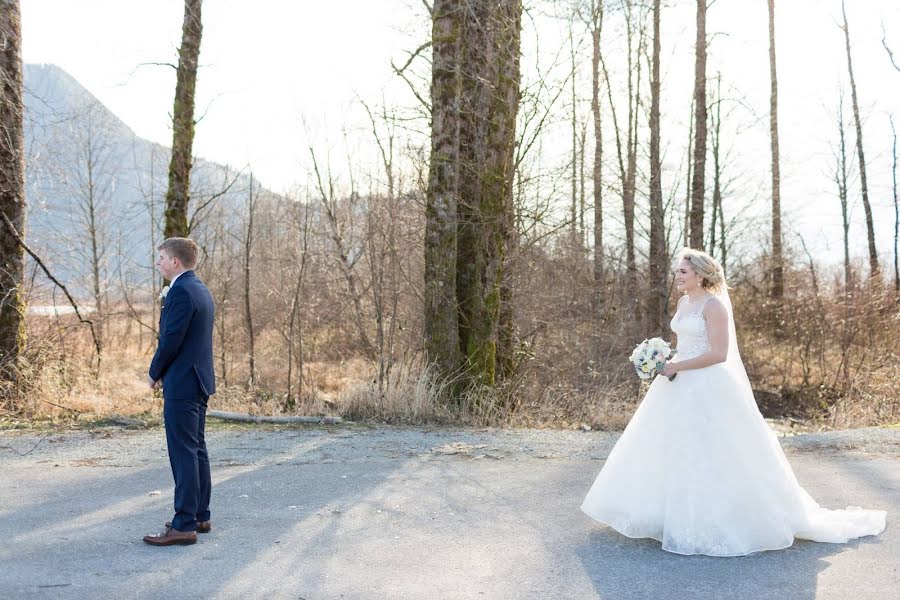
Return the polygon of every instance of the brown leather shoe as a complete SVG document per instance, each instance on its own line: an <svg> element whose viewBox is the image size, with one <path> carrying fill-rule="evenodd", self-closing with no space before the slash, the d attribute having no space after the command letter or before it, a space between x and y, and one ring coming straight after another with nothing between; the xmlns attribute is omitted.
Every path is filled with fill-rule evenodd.
<svg viewBox="0 0 900 600"><path fill-rule="evenodd" d="M150 535L144 536L143 541L146 543L157 546L182 545L186 545L195 544L197 540L197 535L195 531L186 532L173 529L171 526L167 526L165 531L158 535Z"/></svg>
<svg viewBox="0 0 900 600"><path fill-rule="evenodd" d="M198 521L196 533L209 533L211 530L211 521ZM171 522L166 522L164 527L171 528Z"/></svg>

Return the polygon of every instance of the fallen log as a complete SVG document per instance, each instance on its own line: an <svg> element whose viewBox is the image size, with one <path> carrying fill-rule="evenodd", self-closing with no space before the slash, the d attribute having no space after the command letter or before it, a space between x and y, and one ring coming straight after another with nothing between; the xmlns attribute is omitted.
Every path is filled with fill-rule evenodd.
<svg viewBox="0 0 900 600"><path fill-rule="evenodd" d="M257 423L296 424L338 424L343 422L342 418L338 416L277 416L255 415L212 410L208 410L206 416L224 420L240 422Z"/></svg>

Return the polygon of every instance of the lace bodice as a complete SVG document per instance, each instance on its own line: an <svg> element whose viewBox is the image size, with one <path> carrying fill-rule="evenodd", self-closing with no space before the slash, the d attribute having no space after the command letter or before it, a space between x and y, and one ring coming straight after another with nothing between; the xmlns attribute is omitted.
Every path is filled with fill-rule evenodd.
<svg viewBox="0 0 900 600"><path fill-rule="evenodd" d="M705 301L698 306L690 307L687 302L681 302L679 307L670 323L671 329L678 337L677 352L674 361L680 361L696 357L706 352L710 349L706 320L702 313Z"/></svg>

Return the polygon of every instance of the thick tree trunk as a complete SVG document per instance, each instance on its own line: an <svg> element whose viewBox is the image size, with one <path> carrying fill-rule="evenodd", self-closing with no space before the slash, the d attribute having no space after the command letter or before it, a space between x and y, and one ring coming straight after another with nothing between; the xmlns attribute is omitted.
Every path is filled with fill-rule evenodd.
<svg viewBox="0 0 900 600"><path fill-rule="evenodd" d="M0 0L0 75L2 82L0 89L0 187L0 212L6 219L0 219L0 288L0 381L17 381L18 362L24 352L26 340L25 323L24 271L25 251L15 237L24 238L26 215L23 116L24 112L21 49L21 37L20 4L18 0ZM4 231L11 224L16 232Z"/></svg>
<svg viewBox="0 0 900 600"><path fill-rule="evenodd" d="M866 163L864 153L861 119L859 111L857 90L853 70L850 46L849 29L846 16L845 4L842 0L842 9L844 21L842 28L845 35L845 44L849 77L851 89L851 98L856 130L856 144L860 174L860 183L866 222L870 269L870 276L874 280L880 276L880 270L876 248L872 210L868 193Z"/></svg>
<svg viewBox="0 0 900 600"><path fill-rule="evenodd" d="M426 286L425 311L426 356L443 377L464 372L471 380L490 385L511 371L515 338L511 308L512 285L506 267L509 251L515 244L513 200L515 125L519 99L519 56L522 6L520 0L479 0L475 2L436 1L433 8L432 127L432 148L426 216L425 282Z"/></svg>
<svg viewBox="0 0 900 600"><path fill-rule="evenodd" d="M690 230L690 246L697 249L704 249L704 210L705 188L705 169L707 138L707 118L706 69L707 48L706 43L706 20L707 0L697 0L696 27L694 107L695 112L694 117L695 130L693 160L693 175L691 197Z"/></svg>
<svg viewBox="0 0 900 600"><path fill-rule="evenodd" d="M648 311L654 336L665 334L664 315L668 293L667 263L661 178L660 133L660 0L653 0L653 36L650 123L650 233L649 266L650 283Z"/></svg>
<svg viewBox="0 0 900 600"><path fill-rule="evenodd" d="M185 0L185 7L181 48L179 50L179 59L173 113L173 138L166 203L164 237L187 237L189 233L188 222L188 208L194 132L195 123L194 118L195 90L202 29L201 10L202 0Z"/></svg>
<svg viewBox="0 0 900 600"><path fill-rule="evenodd" d="M772 212L771 223L772 249L771 296L779 302L783 297L784 291L784 273L782 243L781 210L780 195L780 166L777 105L777 81L775 35L775 0L768 0L769 22L769 53L771 92L770 97L770 129L772 162L771 166L772 184Z"/></svg>
<svg viewBox="0 0 900 600"><path fill-rule="evenodd" d="M433 7L433 23L432 38L433 56L431 97L432 113L431 152L426 210L425 241L425 296L424 309L426 358L434 366L439 377L449 377L457 373L461 365L456 285L457 273L460 121L461 81L460 72L463 8L466 3L462 0L435 0Z"/></svg>
<svg viewBox="0 0 900 600"><path fill-rule="evenodd" d="M511 235L511 215L515 122L519 98L519 50L522 6L519 0L482 1L471 4L465 13L462 85L462 126L460 136L460 162L459 233L457 263L457 296L460 318L460 348L465 357L466 367L473 380L490 385L497 381L510 357L501 356L503 345L509 344L510 331L501 332L502 306L510 300L502 291L506 258ZM511 317L502 319L507 327L511 326Z"/></svg>

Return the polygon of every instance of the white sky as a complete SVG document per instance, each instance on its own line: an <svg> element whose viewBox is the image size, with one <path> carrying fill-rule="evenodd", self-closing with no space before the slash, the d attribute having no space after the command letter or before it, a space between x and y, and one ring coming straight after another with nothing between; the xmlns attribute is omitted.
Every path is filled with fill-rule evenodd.
<svg viewBox="0 0 900 600"><path fill-rule="evenodd" d="M317 138L336 146L358 95L377 104L381 99L411 105L416 103L391 74L390 59L403 63L406 51L415 49L427 31L420 0L206 0L196 113L205 115L196 130L195 153L207 159L240 167L248 164L268 187L283 192L306 177L307 144L303 119ZM183 14L181 0L23 0L23 52L26 63L55 63L70 73L142 137L167 145L171 144L170 114L174 89L174 71L168 67L138 66L142 62L176 62ZM835 137L832 113L839 84L846 76L842 34L835 24L841 12L838 0L778 0L777 21L783 191L789 221L818 249L837 259L840 245L839 210L830 179L831 146ZM735 175L739 175L731 202L768 195L768 48L765 0L717 0L709 11L710 75L720 68L733 95L744 98L734 117ZM881 22L887 27L889 40L900 59L900 3L887 0L848 0L855 69L866 123L865 140L873 202L876 208L879 249L887 267L893 241L893 211L890 193L890 133L886 114L893 112L900 127L900 73L893 70L881 45ZM682 0L664 10L664 143L671 147L666 166L671 185L682 157L693 78L694 1ZM562 25L538 18L542 50L549 54L562 39ZM861 205L853 213L855 239L864 238ZM536 59L525 54L522 65L533 65ZM589 49L585 45L583 66L589 65Z"/></svg>

